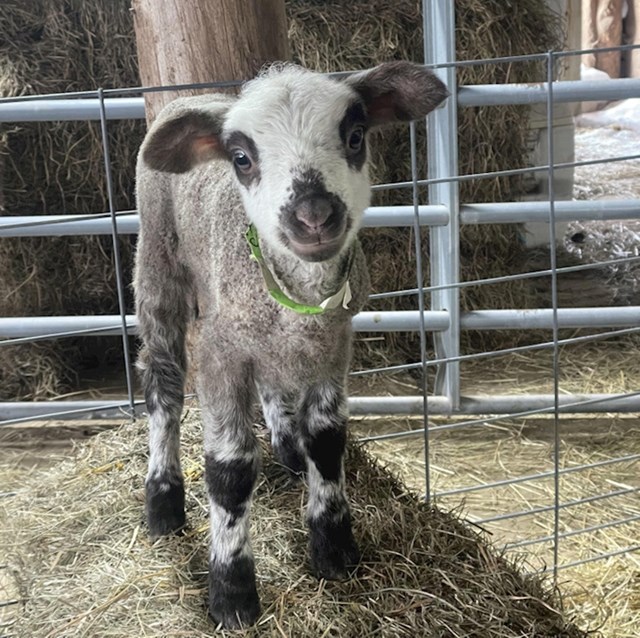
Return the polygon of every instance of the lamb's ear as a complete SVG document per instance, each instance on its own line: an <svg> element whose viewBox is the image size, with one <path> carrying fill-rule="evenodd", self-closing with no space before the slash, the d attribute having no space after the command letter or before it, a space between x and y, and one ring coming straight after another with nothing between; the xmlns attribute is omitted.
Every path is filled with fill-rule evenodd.
<svg viewBox="0 0 640 638"><path fill-rule="evenodd" d="M198 164L216 158L221 158L226 156L221 139L224 111L209 111L202 109L194 109L177 113L154 123L147 135L141 148L141 158L143 163L155 170L173 173L185 173Z"/></svg>
<svg viewBox="0 0 640 638"><path fill-rule="evenodd" d="M449 94L445 85L431 72L420 65L402 61L382 63L372 69L349 76L346 81L359 93L366 105L370 126L376 126L401 121L407 121L419 119L425 116L440 104Z"/></svg>

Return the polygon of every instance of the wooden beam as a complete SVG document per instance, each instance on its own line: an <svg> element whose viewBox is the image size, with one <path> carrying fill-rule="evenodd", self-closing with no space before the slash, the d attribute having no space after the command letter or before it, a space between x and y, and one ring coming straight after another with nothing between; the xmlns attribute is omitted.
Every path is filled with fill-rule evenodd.
<svg viewBox="0 0 640 638"><path fill-rule="evenodd" d="M173 0L133 0L132 5L142 86L163 86L179 84L250 79L267 62L289 59L286 16L284 0ZM179 95L194 95L199 91L165 92L145 94L148 124L152 121L163 106Z"/></svg>

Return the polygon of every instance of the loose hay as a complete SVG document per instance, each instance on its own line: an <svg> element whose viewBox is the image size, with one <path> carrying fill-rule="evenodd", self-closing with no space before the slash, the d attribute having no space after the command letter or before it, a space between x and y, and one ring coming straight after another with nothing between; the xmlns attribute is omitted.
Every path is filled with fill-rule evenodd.
<svg viewBox="0 0 640 638"><path fill-rule="evenodd" d="M587 635L565 620L554 597L535 576L524 576L516 566L496 554L479 533L452 515L422 504L357 446L349 447L348 480L353 506L355 534L360 540L364 558L353 579L344 583L319 582L309 576L305 561L306 534L303 521L304 487L291 484L265 451L264 470L255 499L252 534L264 613L257 626L243 634L249 636L418 636L500 638L582 637ZM149 542L142 519L143 481L146 454L145 427L127 425L101 435L78 449L77 457L54 467L27 475L17 495L0 500L5 525L2 541L3 562L8 563L22 599L9 632L15 637L42 637L209 636L214 630L205 617L207 548L206 500L203 483L198 413L190 412L184 421L183 452L190 531L185 537Z"/></svg>
<svg viewBox="0 0 640 638"><path fill-rule="evenodd" d="M462 432L433 433L431 439L432 486L437 492L553 470L552 420L539 418L502 421ZM607 638L636 638L640 620L640 554L635 552L566 569L559 572L559 586L564 595L564 609L579 614L583 623ZM637 418L613 419L605 415L594 415L590 420L564 416L561 421L561 467L569 467L640 453L640 442ZM552 505L554 500L553 478L539 480L437 499L440 507L459 507L471 520ZM640 487L637 459L565 475L560 480L561 502L607 493L630 486ZM640 537L640 521L635 521L561 539L559 547L560 564L565 564L636 546ZM640 515L640 506L637 492L561 511L560 532L564 533ZM424 458L421 437L371 444L366 448L415 489L424 490ZM553 511L484 525L496 546L553 535ZM552 564L552 541L513 550L506 554L514 558L525 555L530 567L543 568ZM410 429L410 423L364 421L358 429L361 434Z"/></svg>
<svg viewBox="0 0 640 638"><path fill-rule="evenodd" d="M504 419L489 424L478 424L459 431L437 432L437 426L476 417L433 417L431 421L431 487L438 492L553 471L553 416ZM637 414L621 415L596 414L560 416L561 468L606 461L610 464L564 475L560 481L560 500L565 502L640 486L639 460L632 458L640 453L640 428ZM581 621L607 638L637 638L640 621L640 553L634 552L565 569L558 574L566 610L579 610ZM559 547L560 564L566 564L637 546L640 532L640 503L637 490L605 500L561 510L560 533L572 533L590 527L630 518L626 523L561 539ZM559 382L561 393L621 393L637 391L640 386L640 361L628 353L638 350L637 338L627 338L618 342L581 344L561 349ZM552 352L510 354L495 361L466 362L461 369L463 395L553 393ZM355 429L358 435L374 435L416 429L417 437L368 444L366 449L403 479L410 488L425 492L425 466L421 419L362 419ZM437 503L444 508L458 507L472 520L554 505L554 483L552 477L529 482L438 498ZM553 535L553 510L484 525L496 546ZM552 564L553 543L549 541L510 551L509 556L525 554L530 567L543 568ZM415 394L415 382L397 376L397 390L387 383L386 393ZM613 459L630 456L632 460L612 463Z"/></svg>

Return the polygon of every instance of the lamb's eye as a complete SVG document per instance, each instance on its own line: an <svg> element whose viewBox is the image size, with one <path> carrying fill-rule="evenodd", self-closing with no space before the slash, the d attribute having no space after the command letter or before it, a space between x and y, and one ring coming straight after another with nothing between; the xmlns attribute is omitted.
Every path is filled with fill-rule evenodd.
<svg viewBox="0 0 640 638"><path fill-rule="evenodd" d="M356 152L360 150L364 141L364 127L358 126L352 130L347 143L348 149L352 152Z"/></svg>
<svg viewBox="0 0 640 638"><path fill-rule="evenodd" d="M247 154L243 151L239 149L233 152L233 162L236 167L242 172L246 172L251 169L252 164L251 160Z"/></svg>

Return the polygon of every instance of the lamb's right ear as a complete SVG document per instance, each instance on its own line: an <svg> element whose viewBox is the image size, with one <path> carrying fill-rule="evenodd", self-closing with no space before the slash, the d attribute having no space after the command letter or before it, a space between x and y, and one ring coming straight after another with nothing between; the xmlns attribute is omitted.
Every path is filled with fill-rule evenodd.
<svg viewBox="0 0 640 638"><path fill-rule="evenodd" d="M449 94L445 85L430 71L418 64L404 61L393 61L381 64L371 69L351 75L346 80L360 95L366 106L369 126L375 126L402 121L416 120L425 116L440 104Z"/></svg>
<svg viewBox="0 0 640 638"><path fill-rule="evenodd" d="M142 162L151 168L160 171L172 173L184 173L200 163L216 158L221 158L226 156L221 139L224 111L219 112L200 109L193 109L157 122L152 126L145 139L140 151Z"/></svg>

